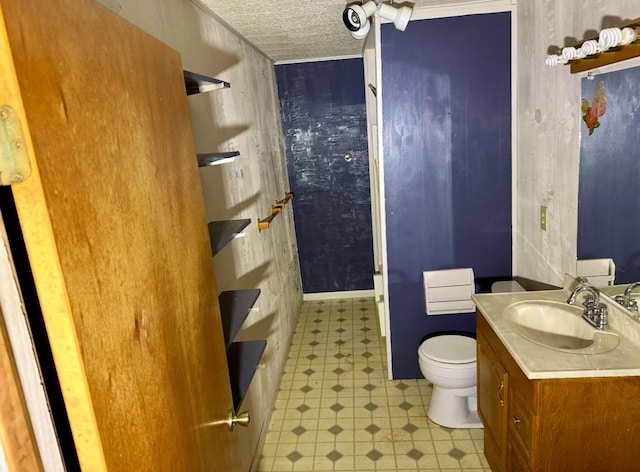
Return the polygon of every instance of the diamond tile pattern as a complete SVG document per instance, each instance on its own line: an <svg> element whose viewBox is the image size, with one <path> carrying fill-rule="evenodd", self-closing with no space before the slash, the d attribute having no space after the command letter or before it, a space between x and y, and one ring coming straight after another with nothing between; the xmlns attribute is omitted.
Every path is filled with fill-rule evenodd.
<svg viewBox="0 0 640 472"><path fill-rule="evenodd" d="M405 401L400 404L399 407L404 410L407 411L412 408L413 408L413 406L412 404Z"/></svg>
<svg viewBox="0 0 640 472"><path fill-rule="evenodd" d="M344 429L338 425L334 425L328 430L331 434L336 435L337 435L343 431L344 431Z"/></svg>
<svg viewBox="0 0 640 472"><path fill-rule="evenodd" d="M364 408L370 411L373 411L377 409L378 407L379 406L374 403L370 402L364 406Z"/></svg>
<svg viewBox="0 0 640 472"><path fill-rule="evenodd" d="M375 434L381 430L378 426L374 424L371 424L365 428L366 431L372 434Z"/></svg>
<svg viewBox="0 0 640 472"><path fill-rule="evenodd" d="M292 452L286 456L290 461L295 463L303 457L301 453L300 454L297 450Z"/></svg>
<svg viewBox="0 0 640 472"><path fill-rule="evenodd" d="M369 383L369 384L366 385L362 388L370 392L376 389L377 388L376 386Z"/></svg>
<svg viewBox="0 0 640 472"><path fill-rule="evenodd" d="M455 459L460 460L466 455L465 452L457 448L454 448L448 452L448 455L454 458Z"/></svg>
<svg viewBox="0 0 640 472"><path fill-rule="evenodd" d="M285 367L278 395L256 472L312 471L319 472L352 471L363 472L390 471L459 471L491 472L483 452L483 430L454 430L436 425L426 417L432 388L428 381L407 379L391 381L387 379L386 340L378 335L376 304L373 299L345 299L303 302Z"/></svg>
<svg viewBox="0 0 640 472"><path fill-rule="evenodd" d="M411 449L407 454L407 456L408 456L416 461L421 459L424 455L422 452L414 448L415 449Z"/></svg>
<svg viewBox="0 0 640 472"><path fill-rule="evenodd" d="M307 429L300 425L301 426L298 426L291 431L293 433L297 436L299 436L307 432Z"/></svg>
<svg viewBox="0 0 640 472"><path fill-rule="evenodd" d="M409 434L412 434L418 430L419 428L416 426L410 423L409 423L401 428Z"/></svg>

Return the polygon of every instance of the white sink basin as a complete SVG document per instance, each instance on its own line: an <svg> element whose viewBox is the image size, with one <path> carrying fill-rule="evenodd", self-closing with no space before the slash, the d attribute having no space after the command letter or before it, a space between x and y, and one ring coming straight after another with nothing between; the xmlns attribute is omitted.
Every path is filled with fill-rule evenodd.
<svg viewBox="0 0 640 472"><path fill-rule="evenodd" d="M597 354L607 352L616 348L619 343L619 336L614 333L597 330L581 318L583 308L557 302L539 300L541 301L525 301L512 304L507 307L503 314L516 332L527 339L542 346L559 351L576 354Z"/></svg>

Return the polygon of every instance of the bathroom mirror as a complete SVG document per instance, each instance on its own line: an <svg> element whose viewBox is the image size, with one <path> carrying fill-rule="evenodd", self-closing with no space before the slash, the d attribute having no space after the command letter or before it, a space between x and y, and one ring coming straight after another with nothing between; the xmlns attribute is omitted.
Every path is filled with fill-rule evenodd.
<svg viewBox="0 0 640 472"><path fill-rule="evenodd" d="M580 156L577 259L612 258L616 264L615 285L623 285L640 280L640 67L634 67L582 79L581 88Z"/></svg>

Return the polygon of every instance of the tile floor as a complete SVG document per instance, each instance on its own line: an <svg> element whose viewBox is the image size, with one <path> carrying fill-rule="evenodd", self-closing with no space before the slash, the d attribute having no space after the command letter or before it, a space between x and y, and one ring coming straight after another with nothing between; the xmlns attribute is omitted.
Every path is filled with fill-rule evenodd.
<svg viewBox="0 0 640 472"><path fill-rule="evenodd" d="M308 471L477 471L490 472L483 454L483 430L454 430L438 426L425 416L432 386L425 380L388 381L384 339L379 336L374 299L346 299L304 302L294 336L258 469L263 472Z"/></svg>

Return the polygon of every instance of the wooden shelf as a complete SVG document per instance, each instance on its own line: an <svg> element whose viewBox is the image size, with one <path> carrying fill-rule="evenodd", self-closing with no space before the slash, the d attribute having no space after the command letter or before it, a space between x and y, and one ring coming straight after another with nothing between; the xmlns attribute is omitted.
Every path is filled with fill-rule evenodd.
<svg viewBox="0 0 640 472"><path fill-rule="evenodd" d="M198 154L197 153L198 167L206 167L210 166L219 165L231 162L238 156L240 155L239 151L232 151L230 152Z"/></svg>
<svg viewBox="0 0 640 472"><path fill-rule="evenodd" d="M230 87L230 83L217 79L209 77L189 71L183 70L186 93L189 95L197 94Z"/></svg>
<svg viewBox="0 0 640 472"><path fill-rule="evenodd" d="M233 239L243 234L243 230L250 224L250 219L241 219L239 220L227 220L210 222L208 226L213 256L219 252Z"/></svg>
<svg viewBox="0 0 640 472"><path fill-rule="evenodd" d="M224 337L226 346L229 347L231 343L239 331L260 294L260 289L249 289L245 290L224 291L219 296L219 301L221 313Z"/></svg>
<svg viewBox="0 0 640 472"><path fill-rule="evenodd" d="M227 351L227 358L234 408L237 412L247 392L259 363L266 348L266 340L235 342L230 345Z"/></svg>
<svg viewBox="0 0 640 472"><path fill-rule="evenodd" d="M581 59L572 60L568 62L572 74L588 71L600 67L630 59L640 56L640 40L628 45L616 47L604 52ZM636 19L629 23L619 26L621 28L627 27L636 28L640 28L640 19ZM575 46L578 49L586 40ZM597 41L599 38L591 38Z"/></svg>

